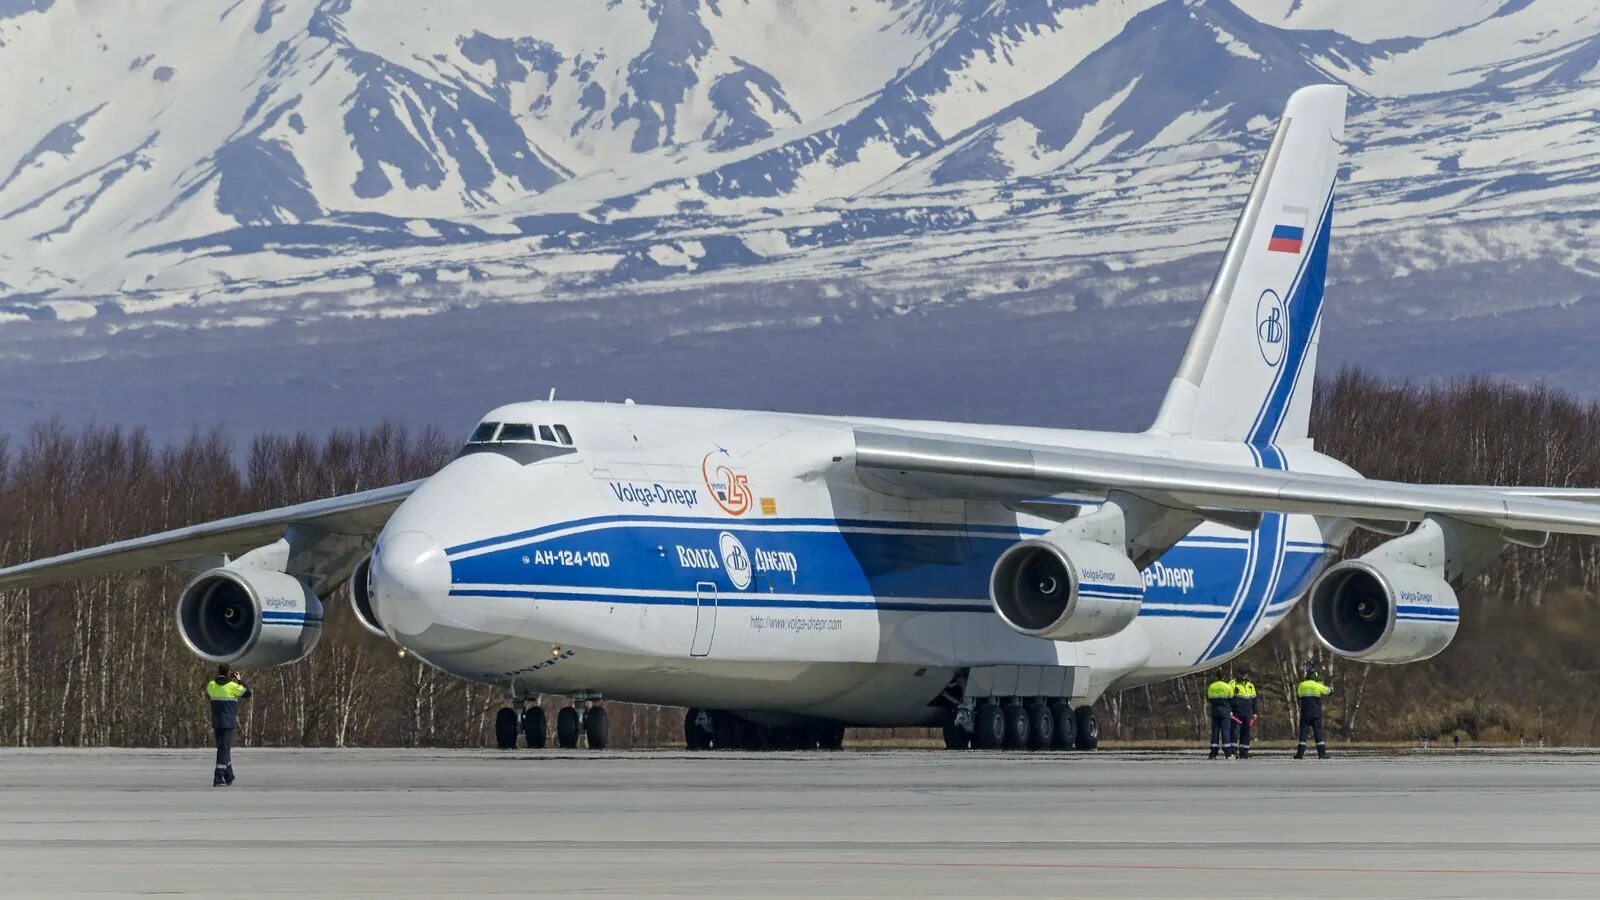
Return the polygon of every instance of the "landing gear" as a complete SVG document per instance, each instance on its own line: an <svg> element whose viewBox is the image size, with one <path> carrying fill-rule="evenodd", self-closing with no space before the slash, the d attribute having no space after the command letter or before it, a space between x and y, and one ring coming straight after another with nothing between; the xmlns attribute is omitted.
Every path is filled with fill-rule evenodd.
<svg viewBox="0 0 1600 900"><path fill-rule="evenodd" d="M1025 747L1032 752L1049 748L1052 744L1054 732L1054 717L1048 705L1041 701L1035 701L1026 706L1029 727Z"/></svg>
<svg viewBox="0 0 1600 900"><path fill-rule="evenodd" d="M1029 740L1029 719L1026 709L1019 702L1011 702L1003 706L1004 725L1003 748L1009 750L1022 749L1026 747Z"/></svg>
<svg viewBox="0 0 1600 900"><path fill-rule="evenodd" d="M719 750L729 750L740 749L743 745L743 721L729 712L719 710L712 713L713 724L712 741L714 747Z"/></svg>
<svg viewBox="0 0 1600 900"><path fill-rule="evenodd" d="M573 749L577 747L580 729L578 710L572 706L565 706L558 711L556 723L557 746L564 749Z"/></svg>
<svg viewBox="0 0 1600 900"><path fill-rule="evenodd" d="M999 704L992 701L985 701L978 706L974 715L974 746L983 750L998 749L1004 745L1007 731L1005 712Z"/></svg>
<svg viewBox="0 0 1600 900"><path fill-rule="evenodd" d="M587 738L588 748L592 750L602 750L606 748L608 741L608 719L606 711L603 707L594 706L587 709L583 719L584 730Z"/></svg>
<svg viewBox="0 0 1600 900"><path fill-rule="evenodd" d="M1070 705L1065 702L1057 701L1049 705L1050 712L1054 727L1054 732L1049 743L1050 748L1054 750L1065 750L1073 748L1076 736L1076 717Z"/></svg>
<svg viewBox="0 0 1600 900"><path fill-rule="evenodd" d="M496 713L495 726L495 732L496 746L502 750L511 750L516 748L518 730L518 715L516 710L511 708L502 708Z"/></svg>
<svg viewBox="0 0 1600 900"><path fill-rule="evenodd" d="M703 710L691 708L686 711L684 726L685 747L692 751L709 750L712 745L713 734L711 716Z"/></svg>
<svg viewBox="0 0 1600 900"><path fill-rule="evenodd" d="M1075 747L1080 750L1097 750L1099 739L1098 723L1093 707L1087 705L1074 710L1076 722Z"/></svg>
<svg viewBox="0 0 1600 900"><path fill-rule="evenodd" d="M841 750L844 741L845 725L840 724L823 726L817 729L817 743L820 749L827 750Z"/></svg>
<svg viewBox="0 0 1600 900"><path fill-rule="evenodd" d="M945 748L951 750L966 749L972 746L973 736L957 722L951 721L943 725L943 736Z"/></svg>
<svg viewBox="0 0 1600 900"><path fill-rule="evenodd" d="M544 749L547 742L547 718L543 708L536 705L524 710L522 717L522 730L528 749Z"/></svg>

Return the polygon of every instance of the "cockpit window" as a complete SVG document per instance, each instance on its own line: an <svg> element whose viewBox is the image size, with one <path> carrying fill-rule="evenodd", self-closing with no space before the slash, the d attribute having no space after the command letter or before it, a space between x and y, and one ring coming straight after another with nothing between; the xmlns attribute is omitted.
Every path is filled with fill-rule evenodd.
<svg viewBox="0 0 1600 900"><path fill-rule="evenodd" d="M479 424L468 439L468 444L477 443L488 443L493 441L497 431L500 427L500 423L487 421Z"/></svg>
<svg viewBox="0 0 1600 900"><path fill-rule="evenodd" d="M540 440L551 443L556 443L556 437L551 427L547 425L540 425L539 430Z"/></svg>
<svg viewBox="0 0 1600 900"><path fill-rule="evenodd" d="M498 437L498 442L531 442L536 441L534 425L522 423L506 423L501 430Z"/></svg>
<svg viewBox="0 0 1600 900"><path fill-rule="evenodd" d="M569 446L573 445L573 439L567 427L563 425L557 424L554 428L560 443Z"/></svg>

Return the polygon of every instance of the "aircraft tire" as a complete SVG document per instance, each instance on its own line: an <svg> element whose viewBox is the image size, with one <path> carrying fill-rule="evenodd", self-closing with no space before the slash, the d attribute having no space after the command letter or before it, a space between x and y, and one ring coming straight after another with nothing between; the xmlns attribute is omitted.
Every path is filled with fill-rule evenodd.
<svg viewBox="0 0 1600 900"><path fill-rule="evenodd" d="M1054 722L1054 731L1050 744L1052 750L1068 750L1074 748L1076 732L1076 718L1070 705L1064 702L1058 701L1050 704L1050 709Z"/></svg>
<svg viewBox="0 0 1600 900"><path fill-rule="evenodd" d="M972 736L967 731L954 721L949 721L942 728L945 750L957 750L970 748L972 741Z"/></svg>
<svg viewBox="0 0 1600 900"><path fill-rule="evenodd" d="M542 749L546 747L547 741L547 717L543 708L535 705L524 710L522 721L522 730L528 749Z"/></svg>
<svg viewBox="0 0 1600 900"><path fill-rule="evenodd" d="M564 706L558 711L556 725L557 745L563 749L575 749L578 743L579 731L577 710L571 706Z"/></svg>
<svg viewBox="0 0 1600 900"><path fill-rule="evenodd" d="M1011 702L1003 705L1004 727L1003 748L1009 750L1025 749L1029 740L1029 719L1026 709L1019 702Z"/></svg>
<svg viewBox="0 0 1600 900"><path fill-rule="evenodd" d="M586 735L589 750L602 750L606 749L609 737L608 732L608 717L606 711L603 707L593 706L587 712L584 718L584 728Z"/></svg>
<svg viewBox="0 0 1600 900"><path fill-rule="evenodd" d="M991 701L985 701L977 707L974 723L974 744L978 749L989 750L997 749L1003 746L1006 732L1004 712L998 703Z"/></svg>
<svg viewBox="0 0 1600 900"><path fill-rule="evenodd" d="M497 712L494 726L495 732L496 746L502 750L515 750L518 730L517 715L516 710L509 708L502 708Z"/></svg>
<svg viewBox="0 0 1600 900"><path fill-rule="evenodd" d="M725 751L737 749L740 745L740 720L731 713L721 710L712 712L713 726L713 733L712 746L717 750Z"/></svg>
<svg viewBox="0 0 1600 900"><path fill-rule="evenodd" d="M699 723L700 710L695 708L686 709L684 727L685 747L691 751L702 751L711 749L712 734L702 727Z"/></svg>
<svg viewBox="0 0 1600 900"><path fill-rule="evenodd" d="M1049 749L1053 743L1055 718L1050 709L1044 702L1036 701L1026 706L1029 724L1026 746L1029 751L1036 751Z"/></svg>
<svg viewBox="0 0 1600 900"><path fill-rule="evenodd" d="M842 749L845 735L845 726L841 724L831 724L820 727L817 731L819 749L835 751Z"/></svg>
<svg viewBox="0 0 1600 900"><path fill-rule="evenodd" d="M1098 721L1092 706L1084 706L1074 710L1076 729L1074 746L1079 750L1094 750L1098 748L1099 736Z"/></svg>

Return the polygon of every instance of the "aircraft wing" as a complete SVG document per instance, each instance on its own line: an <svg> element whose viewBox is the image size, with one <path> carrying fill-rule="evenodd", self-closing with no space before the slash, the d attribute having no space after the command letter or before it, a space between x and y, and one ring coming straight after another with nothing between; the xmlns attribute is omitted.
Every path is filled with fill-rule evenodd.
<svg viewBox="0 0 1600 900"><path fill-rule="evenodd" d="M227 518L60 555L0 569L0 590L29 587L210 556L236 555L277 540L290 525L303 525L339 534L377 534L400 503L422 483L412 482Z"/></svg>
<svg viewBox="0 0 1600 900"><path fill-rule="evenodd" d="M1418 522L1431 513L1506 532L1600 535L1600 506L1571 502L1562 492L1578 489L1522 489L1414 484L1186 461L1157 457L1006 442L946 435L857 427L855 463L858 472L895 490L918 494L1015 502L1052 500L1099 502L1111 491L1123 491L1178 509L1300 513L1382 522Z"/></svg>

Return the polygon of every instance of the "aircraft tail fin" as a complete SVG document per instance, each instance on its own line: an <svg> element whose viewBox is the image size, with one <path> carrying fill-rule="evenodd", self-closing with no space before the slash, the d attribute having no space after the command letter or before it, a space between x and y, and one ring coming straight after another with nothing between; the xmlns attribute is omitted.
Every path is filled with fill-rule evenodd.
<svg viewBox="0 0 1600 900"><path fill-rule="evenodd" d="M1264 445L1302 441L1307 437L1336 179L1345 114L1346 88L1340 84L1301 88L1292 95L1209 290L1184 355L1151 432Z"/></svg>

